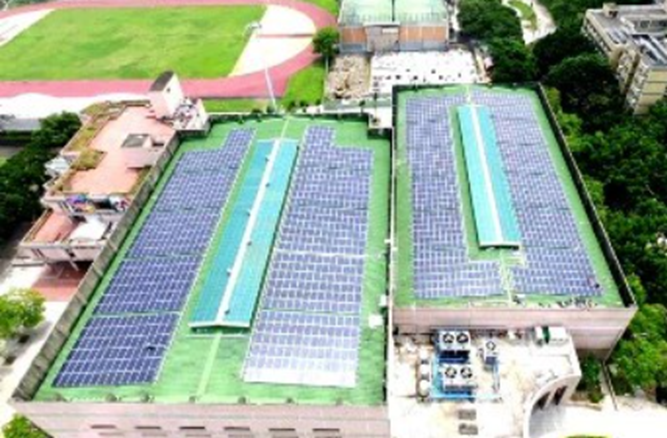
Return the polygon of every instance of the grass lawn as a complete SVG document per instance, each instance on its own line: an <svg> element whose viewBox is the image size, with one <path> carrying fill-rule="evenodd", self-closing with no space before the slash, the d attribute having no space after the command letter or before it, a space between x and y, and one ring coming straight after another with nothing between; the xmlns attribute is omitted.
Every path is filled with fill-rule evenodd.
<svg viewBox="0 0 667 438"><path fill-rule="evenodd" d="M259 99L208 99L204 101L204 106L208 112L250 112L254 109L265 111L269 104L269 100Z"/></svg>
<svg viewBox="0 0 667 438"><path fill-rule="evenodd" d="M509 4L520 12L521 19L527 21L531 24L531 28L534 29L537 27L537 18L535 13L531 6L519 0L509 0Z"/></svg>
<svg viewBox="0 0 667 438"><path fill-rule="evenodd" d="M0 156L0 166L1 168L3 164L4 165L7 160L7 158L5 157Z"/></svg>
<svg viewBox="0 0 667 438"><path fill-rule="evenodd" d="M316 5L330 12L335 16L337 16L339 11L339 4L337 0L302 0L302 1Z"/></svg>
<svg viewBox="0 0 667 438"><path fill-rule="evenodd" d="M245 28L248 23L262 18L264 6L200 6L192 7L94 9L59 10L52 13L0 49L0 80L115 79L153 79L165 70L174 69L181 77L198 78L213 78L227 75L233 68L246 43Z"/></svg>
<svg viewBox="0 0 667 438"><path fill-rule="evenodd" d="M282 106L287 108L292 103L297 104L304 102L311 104L315 104L322 99L324 91L324 86L325 68L323 63L319 62L308 67L300 71L291 77L286 91L281 101Z"/></svg>

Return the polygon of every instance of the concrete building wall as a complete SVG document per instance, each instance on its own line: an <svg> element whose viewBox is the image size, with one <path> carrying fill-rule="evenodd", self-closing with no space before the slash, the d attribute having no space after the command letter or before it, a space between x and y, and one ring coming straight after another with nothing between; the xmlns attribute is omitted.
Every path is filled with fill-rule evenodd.
<svg viewBox="0 0 667 438"><path fill-rule="evenodd" d="M339 28L340 32L340 50L344 53L354 53L365 52L367 44L366 35L366 29L362 26L345 26Z"/></svg>
<svg viewBox="0 0 667 438"><path fill-rule="evenodd" d="M448 26L444 24L442 25L402 25L400 28L399 42L401 50L415 51L420 50L441 50L447 47L448 39Z"/></svg>
<svg viewBox="0 0 667 438"><path fill-rule="evenodd" d="M166 117L168 118L173 116L180 103L184 100L185 96L180 84L180 82L176 74L173 74L167 83L160 90L150 90L148 94L151 104L158 118Z"/></svg>
<svg viewBox="0 0 667 438"><path fill-rule="evenodd" d="M578 309L508 308L471 307L462 309L450 308L413 308L394 308L393 319L395 328L401 333L412 334L412 333L427 334L439 327L457 327L471 329L526 329L538 326L564 326L571 335L578 350L589 351L604 357L609 354L635 314L635 308L605 309Z"/></svg>
<svg viewBox="0 0 667 438"><path fill-rule="evenodd" d="M390 438L389 420L386 407L273 405L162 404L142 403L111 403L15 402L12 407L29 418L42 429L56 438L127 437L170 437L281 438L344 438Z"/></svg>
<svg viewBox="0 0 667 438"><path fill-rule="evenodd" d="M653 105L667 95L667 68L655 68L649 69L645 68L640 64L636 78L628 93L627 100L630 107L634 110L635 114L645 114L649 109Z"/></svg>
<svg viewBox="0 0 667 438"><path fill-rule="evenodd" d="M355 26L344 25L339 28L341 37L340 47L342 53L356 53L365 52L369 53L385 51L410 51L433 50L442 50L446 48L449 40L449 28L447 24L414 24L409 25L387 24L377 25Z"/></svg>

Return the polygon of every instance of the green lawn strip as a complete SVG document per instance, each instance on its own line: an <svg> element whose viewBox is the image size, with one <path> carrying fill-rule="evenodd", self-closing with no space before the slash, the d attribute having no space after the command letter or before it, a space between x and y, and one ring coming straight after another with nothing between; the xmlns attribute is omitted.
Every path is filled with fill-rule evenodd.
<svg viewBox="0 0 667 438"><path fill-rule="evenodd" d="M306 3L310 3L320 7L326 10L336 17L338 16L339 8L339 0L301 0Z"/></svg>
<svg viewBox="0 0 667 438"><path fill-rule="evenodd" d="M285 108L289 109L295 106L302 106L303 103L310 105L316 105L320 103L322 99L324 91L324 85L325 69L323 63L318 62L293 75L289 81L287 89L281 101L281 105Z"/></svg>
<svg viewBox="0 0 667 438"><path fill-rule="evenodd" d="M215 78L227 75L232 70L246 43L245 27L248 23L261 19L265 10L264 6L211 6L181 7L72 9L55 11L0 48L0 80L153 79L166 70L174 70L183 78Z"/></svg>
<svg viewBox="0 0 667 438"><path fill-rule="evenodd" d="M269 104L269 101L264 99L206 99L204 102L204 106L209 113L220 112L242 112L246 113L255 110L265 111Z"/></svg>
<svg viewBox="0 0 667 438"><path fill-rule="evenodd" d="M532 29L535 29L537 26L537 17L532 7L525 3L519 0L509 0L509 4L514 8L520 12L521 20L526 21L530 23Z"/></svg>

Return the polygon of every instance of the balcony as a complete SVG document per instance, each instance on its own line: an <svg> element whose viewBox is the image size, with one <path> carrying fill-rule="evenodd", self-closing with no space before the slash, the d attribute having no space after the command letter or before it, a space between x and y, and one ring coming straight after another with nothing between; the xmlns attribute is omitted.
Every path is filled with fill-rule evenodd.
<svg viewBox="0 0 667 438"><path fill-rule="evenodd" d="M20 245L20 252L23 257L33 261L48 263L93 261L105 246L107 240L114 228L115 224L111 222L104 222L96 218L85 221L71 218L67 215L47 210L33 226L24 238Z"/></svg>

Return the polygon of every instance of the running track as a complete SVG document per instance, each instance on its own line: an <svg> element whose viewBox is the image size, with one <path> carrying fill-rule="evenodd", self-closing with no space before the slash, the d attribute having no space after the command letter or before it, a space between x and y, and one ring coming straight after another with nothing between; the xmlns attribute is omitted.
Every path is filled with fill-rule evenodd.
<svg viewBox="0 0 667 438"><path fill-rule="evenodd" d="M307 15L318 29L327 26L335 26L336 20L334 16L318 6L294 0L77 0L64 1L32 5L0 12L0 18L41 9L99 8L146 7L170 6L207 5L271 4L290 7ZM123 93L146 94L151 84L152 80L82 80L60 81L0 81L0 97L12 97L26 93L38 93L58 97L90 97L101 94ZM268 92L262 71L245 75L215 79L182 79L183 88L186 94L193 97L223 98L240 97L268 97ZM269 69L276 96L280 96L284 94L290 76L296 72L311 64L317 57L309 47L291 59Z"/></svg>

